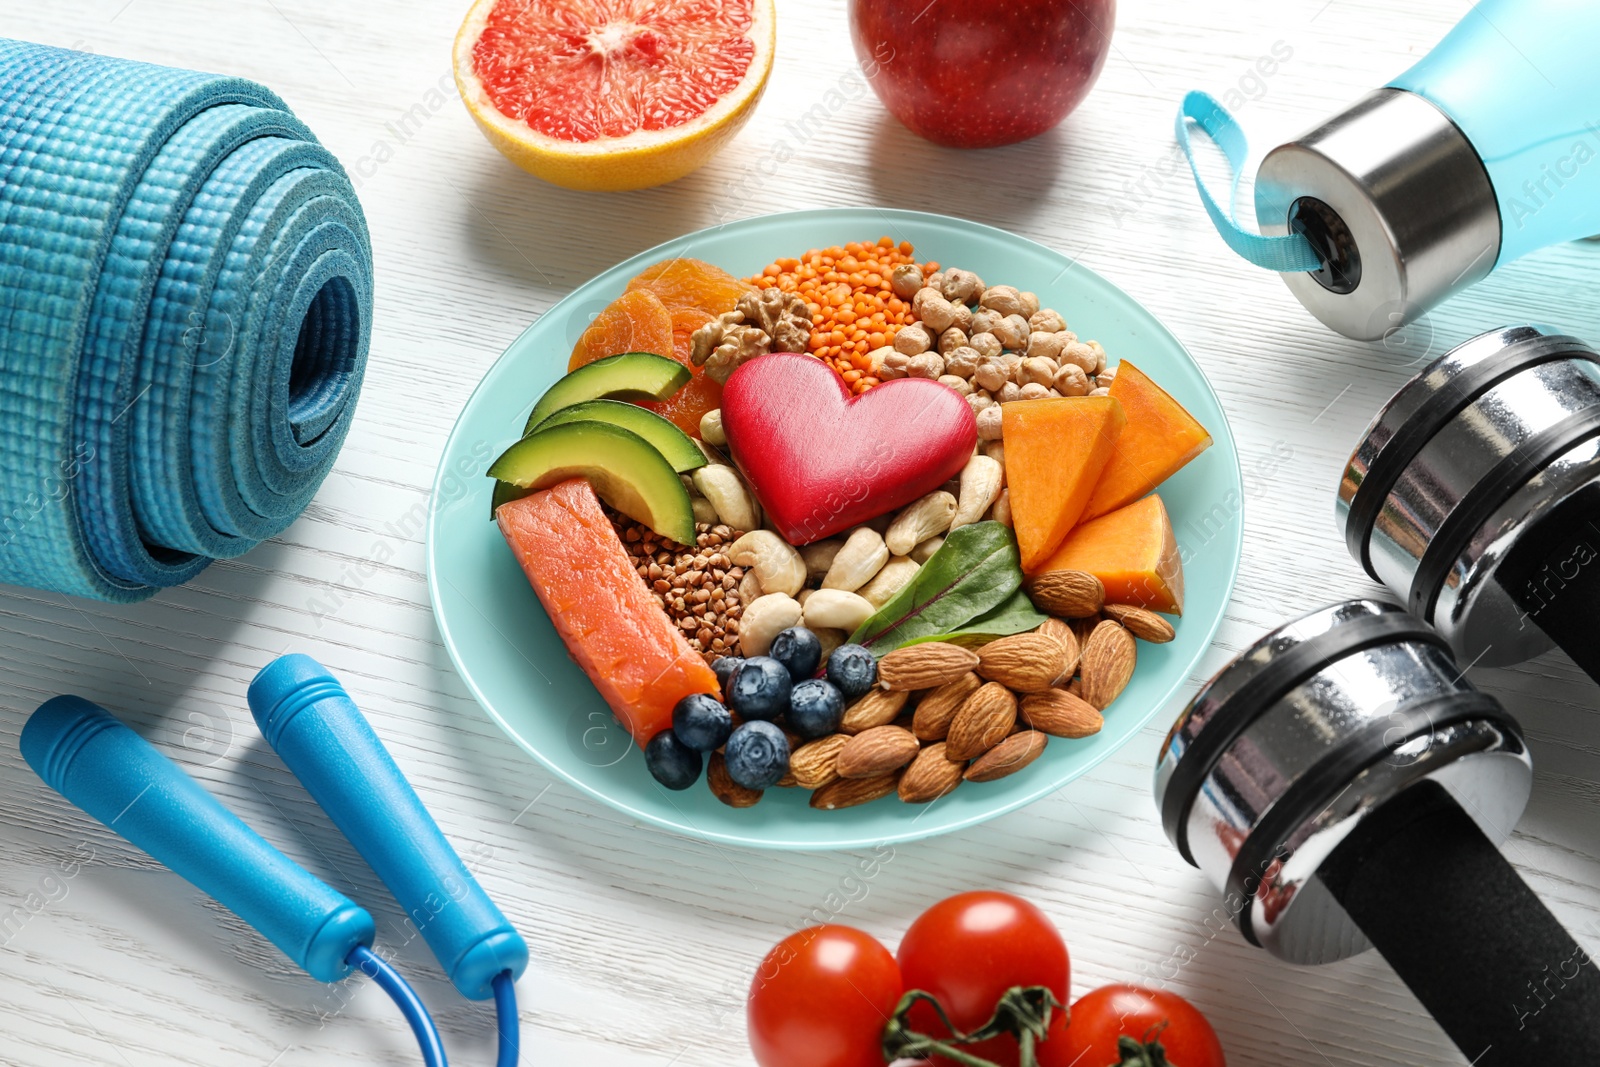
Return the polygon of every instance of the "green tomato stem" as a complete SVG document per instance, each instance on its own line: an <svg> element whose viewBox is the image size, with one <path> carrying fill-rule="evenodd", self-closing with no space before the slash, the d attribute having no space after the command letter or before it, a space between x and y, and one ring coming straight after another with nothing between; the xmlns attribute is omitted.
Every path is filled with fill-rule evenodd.
<svg viewBox="0 0 1600 1067"><path fill-rule="evenodd" d="M882 1052L886 1063L905 1058L925 1058L931 1055L942 1056L964 1067L999 1067L994 1063L961 1048L1008 1033L1017 1039L1019 1050L1019 1067L1038 1067L1035 1045L1047 1036L1053 1012L1067 1010L1046 986L1015 986L1002 994L989 1021L977 1029L964 1033L952 1025L944 1008L934 996L922 990L909 990L901 999L883 1033ZM916 1031L910 1020L910 1012L918 1002L926 1002L933 1010L950 1036L941 1039ZM1164 1059L1149 1067L1165 1067Z"/></svg>

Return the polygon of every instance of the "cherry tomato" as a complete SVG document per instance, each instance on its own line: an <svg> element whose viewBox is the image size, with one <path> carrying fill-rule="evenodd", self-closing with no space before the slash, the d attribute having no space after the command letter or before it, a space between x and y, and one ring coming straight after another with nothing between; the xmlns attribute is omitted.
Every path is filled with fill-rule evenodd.
<svg viewBox="0 0 1600 1067"><path fill-rule="evenodd" d="M1110 1067L1122 1061L1117 1049L1118 1037L1124 1034L1141 1042L1160 1040L1169 1062L1176 1067L1226 1067L1225 1055L1213 1028L1197 1008L1181 997L1168 991L1115 983L1088 992L1073 1005L1063 1050L1063 1063L1076 1063L1080 1067Z"/></svg>
<svg viewBox="0 0 1600 1067"><path fill-rule="evenodd" d="M1066 945L1050 919L1038 907L1013 895L992 890L958 894L931 907L913 923L899 946L898 958L906 989L922 989L939 999L954 1026L967 1032L988 1022L1001 995L1012 986L1047 986L1064 1006L1069 1002L1070 966ZM1004 1067L1014 1067L1019 1062L1016 1038L1004 1035L965 1049ZM948 1034L929 1005L917 1004L910 1018L918 1032L941 1036ZM1054 1014L1048 1040L1038 1046L1042 1060L1051 1043L1059 1044L1065 1029L1065 1012ZM935 1056L934 1062L942 1067L950 1061Z"/></svg>
<svg viewBox="0 0 1600 1067"><path fill-rule="evenodd" d="M749 1042L759 1067L884 1067L880 1047L883 1030L904 989L895 959L880 942L860 930L836 925L824 925L797 931L774 947L762 963L752 982L747 1012Z"/></svg>

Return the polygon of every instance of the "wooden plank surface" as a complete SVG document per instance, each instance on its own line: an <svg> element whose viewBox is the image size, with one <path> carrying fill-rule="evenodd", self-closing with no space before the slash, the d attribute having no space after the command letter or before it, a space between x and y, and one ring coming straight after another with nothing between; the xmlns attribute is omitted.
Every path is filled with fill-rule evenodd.
<svg viewBox="0 0 1600 1067"><path fill-rule="evenodd" d="M671 186L632 194L580 194L546 186L513 169L480 137L452 91L448 56L464 1L76 0L0 10L0 35L254 77L277 89L356 175L374 236L379 286L372 358L359 416L335 472L302 519L270 544L138 607L107 607L19 589L0 598L0 914L36 900L0 945L0 1062L28 1067L417 1063L415 1046L388 1003L364 981L338 989L314 984L245 926L46 791L16 755L20 725L41 699L69 690L112 706L171 751L242 816L334 884L373 904L381 932L440 1019L455 1063L492 1063L490 1014L454 996L420 943L402 943L399 909L255 734L241 697L254 671L288 648L315 654L358 691L381 736L492 895L533 942L534 963L520 985L527 1063L657 1067L748 1063L741 1001L754 964L777 937L822 915L861 926L891 942L922 907L958 889L995 884L1039 901L1069 938L1078 992L1110 980L1165 979L1211 1015L1235 1064L1440 1065L1464 1063L1380 958L1371 954L1323 969L1294 969L1247 947L1216 909L1217 893L1166 844L1154 816L1149 771L1173 707L1113 759L1054 796L984 827L886 851L870 881L849 880L859 855L757 855L653 833L559 783L498 734L452 671L428 609L421 530L439 450L466 395L512 337L568 291L606 266L685 230L784 208L870 204L941 211L1008 228L1079 258L1142 300L1192 348L1228 407L1247 477L1245 558L1236 596L1201 677L1283 617L1371 587L1345 553L1332 527L1332 492L1344 458L1371 414L1428 354L1510 320L1548 321L1600 338L1600 306L1591 298L1600 246L1579 244L1531 256L1383 348L1336 338L1308 317L1278 280L1233 258L1211 230L1172 148L1171 118L1185 89L1241 93L1240 116L1260 147L1275 144L1398 73L1469 7L1467 0L1123 0L1108 67L1091 97L1062 127L1028 144L975 154L917 141L848 80L853 67L842 0L781 0L778 66L754 120L708 168ZM1593 685L1558 654L1515 669L1475 672L1526 724L1538 768L1532 805L1505 853L1590 949L1600 946L1600 760ZM780 153L793 158L756 181L746 175ZM1263 76L1259 58L1291 53ZM796 126L821 103L827 121Z"/></svg>

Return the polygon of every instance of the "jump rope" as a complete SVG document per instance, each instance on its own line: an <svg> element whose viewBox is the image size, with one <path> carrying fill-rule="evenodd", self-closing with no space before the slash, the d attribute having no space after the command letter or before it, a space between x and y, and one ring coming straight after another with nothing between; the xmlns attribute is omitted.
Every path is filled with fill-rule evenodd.
<svg viewBox="0 0 1600 1067"><path fill-rule="evenodd" d="M30 767L62 796L211 896L261 933L313 978L332 984L360 970L394 1001L418 1041L425 1067L449 1067L437 1026L415 990L374 947L375 923L370 913L290 859L224 807L184 770L104 709L78 696L59 696L40 706L22 729L19 748ZM513 984L528 965L527 945L473 878L341 684L313 658L297 654L280 657L261 671L248 688L247 701L264 738L393 893L458 991L469 1000L494 1000L498 1035L497 1067L515 1067L521 1039Z"/></svg>

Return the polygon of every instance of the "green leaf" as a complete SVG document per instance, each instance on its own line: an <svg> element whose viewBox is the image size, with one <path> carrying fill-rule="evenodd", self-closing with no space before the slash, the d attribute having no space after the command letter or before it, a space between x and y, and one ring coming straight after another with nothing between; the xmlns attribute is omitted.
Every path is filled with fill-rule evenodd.
<svg viewBox="0 0 1600 1067"><path fill-rule="evenodd" d="M1021 588L996 607L951 632L941 635L931 635L903 643L907 645L933 641L941 641L964 646L978 646L997 638L1035 630L1047 620L1048 616L1038 611Z"/></svg>
<svg viewBox="0 0 1600 1067"><path fill-rule="evenodd" d="M1006 602L1021 586L1020 556L1012 530L997 521L985 521L961 527L948 535L944 543L920 569L912 581L860 626L850 639L880 656L913 641L948 634Z"/></svg>

